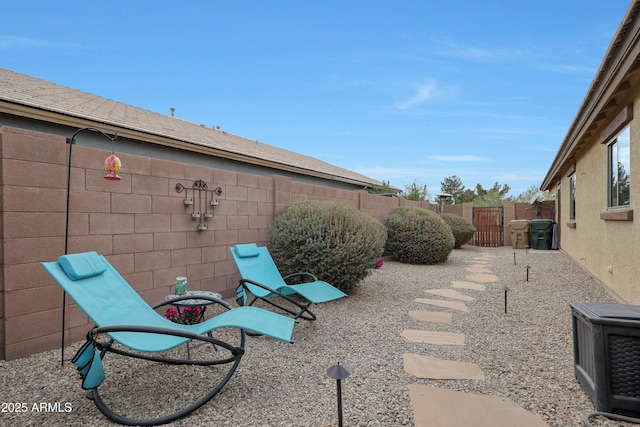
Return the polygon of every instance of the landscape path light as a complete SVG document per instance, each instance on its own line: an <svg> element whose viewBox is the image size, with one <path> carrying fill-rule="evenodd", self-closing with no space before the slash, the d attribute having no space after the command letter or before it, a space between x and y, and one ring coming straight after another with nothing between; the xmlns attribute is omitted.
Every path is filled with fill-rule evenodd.
<svg viewBox="0 0 640 427"><path fill-rule="evenodd" d="M338 415L338 426L341 427L343 426L342 408L342 401L341 380L345 379L349 377L351 373L349 369L343 365L342 366L339 361L337 364L332 366L327 369L327 375L331 378L337 380L337 393Z"/></svg>

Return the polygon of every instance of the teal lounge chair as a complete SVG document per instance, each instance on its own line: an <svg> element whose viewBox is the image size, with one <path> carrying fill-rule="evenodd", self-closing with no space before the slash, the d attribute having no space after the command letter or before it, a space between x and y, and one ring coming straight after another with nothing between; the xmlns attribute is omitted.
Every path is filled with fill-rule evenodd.
<svg viewBox="0 0 640 427"><path fill-rule="evenodd" d="M309 310L310 305L343 298L346 294L328 283L318 280L313 274L304 272L291 274L283 277L280 273L267 248L258 246L254 243L250 244L238 244L231 248L231 252L242 278L236 291L238 304L242 306L251 306L259 299L264 301L291 315L296 319L316 320L316 315ZM289 285L286 281L293 278L303 278L307 282ZM290 297L295 294L300 296L305 300L301 302ZM290 303L285 306L280 303L281 299ZM248 303L248 294L253 295L253 299Z"/></svg>
<svg viewBox="0 0 640 427"><path fill-rule="evenodd" d="M89 317L96 324L87 334L87 341L73 358L83 380L82 387L89 390L88 398L92 399L100 411L111 420L128 425L155 425L171 422L192 412L213 398L232 377L244 353L245 331L250 331L286 342L291 342L294 319L254 307L231 308L227 303L214 297L198 296L223 306L226 311L199 324L185 325L174 323L160 315L155 309L179 300L193 298L186 296L165 301L154 307L149 306L108 262L105 258L93 252L60 256L57 262L41 262L44 268ZM116 413L107 407L97 390L107 376L104 371L102 360L108 352L161 363L207 366L231 366L220 382L205 396L177 412L152 419L133 419ZM214 345L209 360L194 360L159 354L187 343L191 340L196 340ZM216 337L212 332L224 328L236 328L238 335L234 335L235 346Z"/></svg>

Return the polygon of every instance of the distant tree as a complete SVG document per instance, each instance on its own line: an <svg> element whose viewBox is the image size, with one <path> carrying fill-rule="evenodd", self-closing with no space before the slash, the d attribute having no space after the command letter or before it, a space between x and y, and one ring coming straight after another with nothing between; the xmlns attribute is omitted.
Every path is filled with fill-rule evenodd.
<svg viewBox="0 0 640 427"><path fill-rule="evenodd" d="M481 197L491 192L496 193L504 198L511 189L508 184L501 185L496 181L492 188L484 189L482 185L478 183L476 186L476 195Z"/></svg>
<svg viewBox="0 0 640 427"><path fill-rule="evenodd" d="M466 203L473 202L473 201L477 196L475 192L471 189L466 189L460 198L460 201L457 201L457 203Z"/></svg>
<svg viewBox="0 0 640 427"><path fill-rule="evenodd" d="M499 191L495 191L492 189L490 189L481 196L477 196L473 201L474 207L496 207L503 206L505 199L503 195Z"/></svg>
<svg viewBox="0 0 640 427"><path fill-rule="evenodd" d="M424 201L429 199L429 193L426 185L419 185L415 179L413 183L409 185L405 185L405 189L402 193L402 196L408 200L417 201Z"/></svg>
<svg viewBox="0 0 640 427"><path fill-rule="evenodd" d="M542 201L548 199L548 191L541 192L538 184L534 184L526 190L513 199L513 201L518 202L530 202L538 194L538 201Z"/></svg>
<svg viewBox="0 0 640 427"><path fill-rule="evenodd" d="M450 204L454 203L458 204L470 202L474 199L476 195L474 191L470 189L466 189L462 182L460 178L455 175L446 178L441 182L441 189L443 193L447 193L453 195L453 200L446 200L444 204Z"/></svg>
<svg viewBox="0 0 640 427"><path fill-rule="evenodd" d="M476 184L475 189L470 189L465 187L459 177L453 175L444 179L441 183L441 188L444 193L453 194L456 203L464 203L473 202L475 206L487 206L502 206L505 201L515 201L513 197L507 195L511 188L508 184L501 184L497 182L490 188L484 188L480 183ZM450 204L450 201L445 201L445 203Z"/></svg>
<svg viewBox="0 0 640 427"><path fill-rule="evenodd" d="M382 186L374 186L368 189L368 193L373 194L394 194L398 193L398 190L393 188L390 184L389 181L384 181L383 179L382 184Z"/></svg>

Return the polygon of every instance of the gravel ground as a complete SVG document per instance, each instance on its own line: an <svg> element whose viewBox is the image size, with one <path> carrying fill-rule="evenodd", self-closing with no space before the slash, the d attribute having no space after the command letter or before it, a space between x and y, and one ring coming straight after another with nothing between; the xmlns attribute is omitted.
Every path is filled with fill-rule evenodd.
<svg viewBox="0 0 640 427"><path fill-rule="evenodd" d="M551 426L580 426L584 415L595 408L574 377L570 302L616 302L603 288L569 257L558 251L533 251L465 246L453 252L445 264L434 266L406 265L389 261L363 281L349 298L315 306L317 322L300 322L294 330L293 345L262 337L248 337L245 356L234 376L215 398L195 413L171 425L180 426L337 426L336 382L326 376L326 368L339 362L351 370L351 376L342 382L344 426L413 426L413 414L406 385L413 383L466 392L507 397L542 418ZM0 387L3 391L0 426L114 426L86 399L73 365L68 361L61 368L58 349L11 362L0 361ZM159 367L111 356L104 362L107 375L104 395L126 410L156 412L181 404L184 398L208 387L211 375L200 370L182 367ZM426 289L449 288L452 281L468 281L471 266L483 266L499 277L497 283L488 283L486 291L458 290L478 299L468 303L469 313L454 311L452 325L420 322L407 315L409 310L450 311L414 302L415 298L442 298L425 293ZM403 368L404 352L423 354L441 358L478 364L485 374L486 380L424 380L408 375ZM422 329L466 333L465 346L440 346L410 342L400 336L404 329ZM597 418L593 421L596 426L630 425ZM214 350L206 346L193 350L194 358ZM508 286L508 314L504 313L504 286ZM81 343L67 347L65 355L70 358ZM531 268L526 282L526 265ZM156 403L160 408L147 408Z"/></svg>

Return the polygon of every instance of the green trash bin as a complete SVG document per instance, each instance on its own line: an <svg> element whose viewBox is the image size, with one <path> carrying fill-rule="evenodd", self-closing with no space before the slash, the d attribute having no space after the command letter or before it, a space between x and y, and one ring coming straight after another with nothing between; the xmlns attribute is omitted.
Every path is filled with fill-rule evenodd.
<svg viewBox="0 0 640 427"><path fill-rule="evenodd" d="M530 221L531 241L531 249L549 250L552 248L553 234L554 221L547 219L534 219Z"/></svg>

